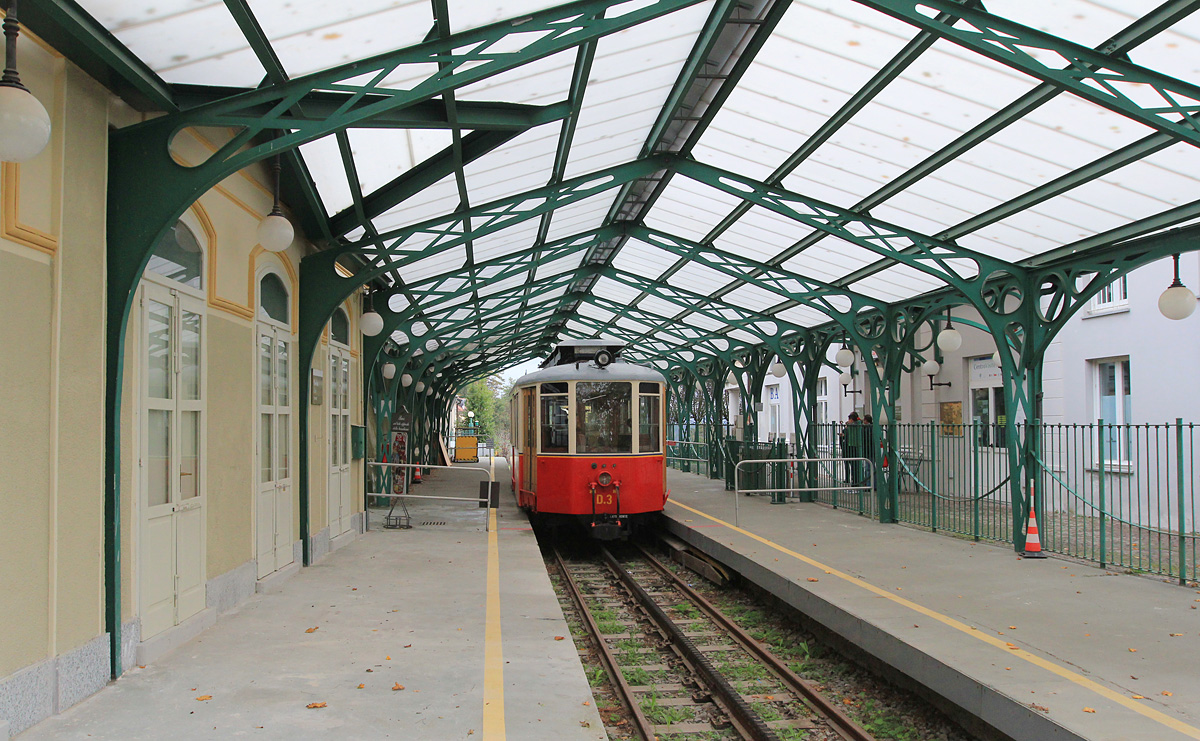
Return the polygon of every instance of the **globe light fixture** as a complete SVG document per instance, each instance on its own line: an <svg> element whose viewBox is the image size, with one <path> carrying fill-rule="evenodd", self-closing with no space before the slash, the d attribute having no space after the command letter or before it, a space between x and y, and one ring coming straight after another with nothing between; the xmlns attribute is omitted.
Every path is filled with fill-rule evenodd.
<svg viewBox="0 0 1200 741"><path fill-rule="evenodd" d="M786 374L786 369L782 361L778 360L771 366L770 373L776 378L783 378Z"/></svg>
<svg viewBox="0 0 1200 741"><path fill-rule="evenodd" d="M402 387L406 388L410 386L413 382L413 377L409 374L406 373L401 375L401 383Z"/></svg>
<svg viewBox="0 0 1200 741"><path fill-rule="evenodd" d="M931 377L937 375L940 371L941 365L936 359L931 359L923 363L922 368L922 372L926 375Z"/></svg>
<svg viewBox="0 0 1200 741"><path fill-rule="evenodd" d="M962 336L960 332L953 327L952 320L949 310L947 310L947 326L938 333L936 342L939 349L944 353L952 353L958 350L962 344Z"/></svg>
<svg viewBox="0 0 1200 741"><path fill-rule="evenodd" d="M854 352L846 346L845 341L843 341L843 346L836 352L835 359L836 364L842 367L848 367L853 364L855 357Z"/></svg>
<svg viewBox="0 0 1200 741"><path fill-rule="evenodd" d="M291 223L282 213L279 200L280 186L280 167L279 155L276 155L272 164L273 180L273 207L270 213L260 221L257 230L257 241L265 249L274 253L284 252L294 240L294 229Z"/></svg>
<svg viewBox="0 0 1200 741"><path fill-rule="evenodd" d="M16 46L19 29L16 0L10 0L6 16L2 26L5 37L5 66L0 82L0 160L11 162L22 162L30 160L42 152L49 141L51 130L51 121L45 108L21 82L16 66Z"/></svg>
<svg viewBox="0 0 1200 741"><path fill-rule="evenodd" d="M384 322L382 316L373 309L373 294L368 293L367 298L368 310L361 315L359 326L363 335L368 336L375 336L381 333L384 327Z"/></svg>
<svg viewBox="0 0 1200 741"><path fill-rule="evenodd" d="M393 379L396 373L396 368L395 364L391 363L385 363L382 368L382 374L384 378L389 380Z"/></svg>
<svg viewBox="0 0 1200 741"><path fill-rule="evenodd" d="M418 381L415 386L415 392L419 393L423 392L425 388L424 382Z"/></svg>
<svg viewBox="0 0 1200 741"><path fill-rule="evenodd" d="M1179 254L1174 254L1172 258L1174 263L1174 280L1170 285L1159 297L1158 304L1160 311L1166 318L1177 321L1187 318L1196 310L1197 296L1181 282L1179 275Z"/></svg>
<svg viewBox="0 0 1200 741"><path fill-rule="evenodd" d="M849 370L845 370L840 373L839 377L839 381L842 385L847 386L852 382L853 378L852 374Z"/></svg>
<svg viewBox="0 0 1200 741"><path fill-rule="evenodd" d="M431 386L430 386L426 388L426 395L429 396L433 394L435 389Z"/></svg>

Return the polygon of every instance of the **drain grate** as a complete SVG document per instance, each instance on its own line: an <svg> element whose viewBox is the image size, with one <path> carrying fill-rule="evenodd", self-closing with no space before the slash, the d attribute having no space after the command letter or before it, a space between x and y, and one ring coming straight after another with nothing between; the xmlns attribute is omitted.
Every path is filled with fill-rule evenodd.
<svg viewBox="0 0 1200 741"><path fill-rule="evenodd" d="M443 526L448 523L445 521L426 521L419 524L422 526Z"/></svg>

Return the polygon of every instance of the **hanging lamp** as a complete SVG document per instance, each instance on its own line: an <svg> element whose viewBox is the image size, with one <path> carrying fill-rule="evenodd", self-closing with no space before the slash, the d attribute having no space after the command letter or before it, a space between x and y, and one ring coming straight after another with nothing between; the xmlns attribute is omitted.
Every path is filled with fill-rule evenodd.
<svg viewBox="0 0 1200 741"><path fill-rule="evenodd" d="M952 320L952 316L948 307L947 312L947 324L945 328L941 330L937 336L937 344L939 349L944 353L952 353L957 351L961 347L963 339L961 333L953 327Z"/></svg>
<svg viewBox="0 0 1200 741"><path fill-rule="evenodd" d="M11 162L22 162L30 160L42 152L49 141L51 130L51 121L45 108L20 80L16 63L16 45L20 27L17 18L17 0L10 0L7 5L7 13L2 25L5 41L5 67L0 78L0 160Z"/></svg>
<svg viewBox="0 0 1200 741"><path fill-rule="evenodd" d="M275 253L282 252L290 246L294 239L294 229L291 223L282 213L280 206L280 176L281 170L280 157L276 153L271 167L273 178L273 206L271 212L260 221L257 230L257 241L264 249Z"/></svg>
<svg viewBox="0 0 1200 741"><path fill-rule="evenodd" d="M362 314L360 318L360 330L364 336L375 336L381 333L384 327L384 321L381 315L373 309L373 294L368 291L366 295L367 299L367 311Z"/></svg>
<svg viewBox="0 0 1200 741"><path fill-rule="evenodd" d="M1158 305L1160 311L1166 318L1178 321L1186 318L1194 312L1197 301L1197 296L1181 282L1179 272L1179 254L1174 254L1172 258L1174 263L1174 280L1166 290L1159 296Z"/></svg>

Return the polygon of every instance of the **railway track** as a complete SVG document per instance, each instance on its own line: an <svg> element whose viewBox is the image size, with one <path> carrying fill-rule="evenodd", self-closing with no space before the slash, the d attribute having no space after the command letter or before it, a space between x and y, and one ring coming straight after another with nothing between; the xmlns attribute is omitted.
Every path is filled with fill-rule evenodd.
<svg viewBox="0 0 1200 741"><path fill-rule="evenodd" d="M720 739L752 739L756 741L825 740L867 741L874 738L806 682L644 549L630 545L617 555L602 546L598 557L571 560L554 550L554 559L563 579L563 585L599 653L599 659L638 736L649 741L691 738Z"/></svg>

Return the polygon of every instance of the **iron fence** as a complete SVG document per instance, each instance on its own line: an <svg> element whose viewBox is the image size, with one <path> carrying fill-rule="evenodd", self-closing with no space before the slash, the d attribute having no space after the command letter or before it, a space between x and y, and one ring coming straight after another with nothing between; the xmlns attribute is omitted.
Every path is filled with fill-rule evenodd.
<svg viewBox="0 0 1200 741"><path fill-rule="evenodd" d="M725 479L726 489L810 489L789 499L817 502L875 517L880 497L855 487L861 477L845 458L867 457L874 460L876 469L894 475L898 521L954 536L1008 543L1014 543L1014 511L1011 455L1027 450L1025 484L1032 483L1043 550L1133 571L1173 577L1182 582L1200 579L1200 513L1196 500L1200 474L1194 467L1197 449L1195 425L1178 420L1170 424L1113 425L1100 421L1094 424L1022 424L1010 429L1002 425L924 423L891 425L889 429L836 423L813 426L804 443L739 441L726 436L707 457L716 464L705 473ZM1023 517L1024 507L1018 502L1017 513Z"/></svg>

